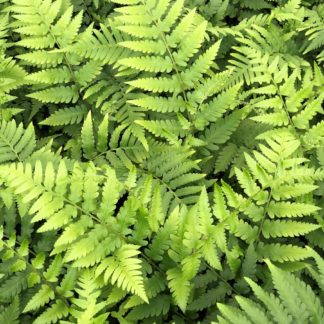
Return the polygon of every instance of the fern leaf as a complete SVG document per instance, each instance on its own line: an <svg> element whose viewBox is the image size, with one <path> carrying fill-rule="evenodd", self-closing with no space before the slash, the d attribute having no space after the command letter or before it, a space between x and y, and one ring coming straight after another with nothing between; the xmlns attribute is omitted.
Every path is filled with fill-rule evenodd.
<svg viewBox="0 0 324 324"><path fill-rule="evenodd" d="M29 157L34 150L36 145L34 128L32 124L29 125L27 129L23 129L22 124L16 125L16 123L13 119L11 122L2 121L0 127L0 162L15 161L15 160L22 161Z"/></svg>
<svg viewBox="0 0 324 324"><path fill-rule="evenodd" d="M317 275L318 279L317 279L319 286L323 289L322 287L324 287L324 273L323 269L324 262L323 260L317 252L309 247L305 247L309 250L310 254L314 257L318 270L318 274Z"/></svg>
<svg viewBox="0 0 324 324"><path fill-rule="evenodd" d="M318 186L304 183L296 183L293 185L283 185L273 188L272 196L277 200L293 198L301 196L311 192L318 188Z"/></svg>
<svg viewBox="0 0 324 324"><path fill-rule="evenodd" d="M202 294L196 299L191 302L188 306L188 310L191 311L200 311L214 305L217 301L221 301L224 297L228 291L228 287L225 284L219 283L219 285L215 288L208 289L207 291Z"/></svg>
<svg viewBox="0 0 324 324"><path fill-rule="evenodd" d="M52 115L40 122L41 125L58 126L62 125L77 124L81 122L83 120L85 116L88 111L86 107L84 106L77 106L75 107L65 108L55 111Z"/></svg>
<svg viewBox="0 0 324 324"><path fill-rule="evenodd" d="M42 66L56 66L62 62L64 58L63 53L49 52L48 52L44 50L37 50L39 51L35 51L22 54L18 55L18 58L27 62L34 65L35 64Z"/></svg>
<svg viewBox="0 0 324 324"><path fill-rule="evenodd" d="M71 298L73 305L69 310L71 315L79 322L86 322L94 321L98 323L104 323L107 318L108 313L104 313L97 316L96 315L101 312L101 310L105 308L107 302L103 301L99 302L97 300L100 294L92 272L88 269L83 271L79 279L78 284L79 288L75 289L78 294L78 298Z"/></svg>
<svg viewBox="0 0 324 324"><path fill-rule="evenodd" d="M3 323L18 324L19 322L19 300L16 296L11 304L7 307L3 309L1 309L0 314L0 322Z"/></svg>
<svg viewBox="0 0 324 324"><path fill-rule="evenodd" d="M78 100L79 96L79 94L76 87L74 86L57 86L59 87L54 87L44 90L39 91L28 95L30 97L38 100L44 103L70 103L70 102L74 103Z"/></svg>
<svg viewBox="0 0 324 324"><path fill-rule="evenodd" d="M235 172L238 180L245 192L248 196L252 196L254 195L260 191L260 189L254 181L253 179L247 170L244 170L242 171L237 168L235 168Z"/></svg>
<svg viewBox="0 0 324 324"><path fill-rule="evenodd" d="M252 120L265 124L275 126L284 126L288 125L289 122L287 116L285 112L277 112L273 113L270 113L262 115L251 117Z"/></svg>
<svg viewBox="0 0 324 324"><path fill-rule="evenodd" d="M199 49L200 48L204 38L205 31L207 26L207 22L205 21L198 26L196 28L191 34L191 46L189 46L188 42L185 42L184 40L180 42L180 47L178 51L173 55L175 63L180 66L186 66L189 60Z"/></svg>
<svg viewBox="0 0 324 324"><path fill-rule="evenodd" d="M174 93L180 93L181 89L177 79L176 77L161 77L157 78L143 78L128 82L128 84L134 87L138 88L155 93L161 93L165 92Z"/></svg>
<svg viewBox="0 0 324 324"><path fill-rule="evenodd" d="M148 121L140 120L141 121L136 121L136 123L142 126L150 132L157 136L163 137L167 139L170 143L176 143L177 141L177 136L179 136L183 135L183 131L181 130L181 126L177 121L173 120L158 120L156 121L152 120Z"/></svg>
<svg viewBox="0 0 324 324"><path fill-rule="evenodd" d="M81 86L85 86L91 82L101 71L102 67L100 63L94 61L90 61L84 65L75 73L75 77L77 81Z"/></svg>
<svg viewBox="0 0 324 324"><path fill-rule="evenodd" d="M108 147L108 134L109 118L108 114L106 114L103 119L98 128L97 144L97 148L99 152L103 152L107 151Z"/></svg>
<svg viewBox="0 0 324 324"><path fill-rule="evenodd" d="M222 191L221 187L219 187L216 183L214 186L214 201L213 212L216 217L220 220L222 220L226 219L229 215L225 201Z"/></svg>
<svg viewBox="0 0 324 324"><path fill-rule="evenodd" d="M309 252L304 248L297 246L292 245L290 244L286 245L282 244L266 244L260 243L257 249L257 252L259 256L259 258L267 258L273 261L283 262L286 261L295 261L302 260L308 257L309 257Z"/></svg>
<svg viewBox="0 0 324 324"><path fill-rule="evenodd" d="M143 280L141 270L141 260L137 258L133 258L140 253L137 246L131 245L124 245L116 252L115 257L109 258L100 265L97 269L97 275L104 271L105 271L104 277L107 282L109 279L112 284L116 283L118 287L135 294L142 298L146 302L148 303L148 301L144 288Z"/></svg>
<svg viewBox="0 0 324 324"><path fill-rule="evenodd" d="M271 313L271 314L278 323L282 324L287 323L291 323L292 321L292 316L290 315L282 304L280 300L273 294L265 291L258 285L248 278L244 278L250 286L257 297L264 303Z"/></svg>
<svg viewBox="0 0 324 324"><path fill-rule="evenodd" d="M30 74L26 79L36 83L52 84L67 83L71 80L71 76L70 72L67 67L63 67L61 68L49 69L34 73Z"/></svg>
<svg viewBox="0 0 324 324"><path fill-rule="evenodd" d="M218 148L217 144L222 144L226 142L230 137L232 133L236 130L239 125L241 118L243 118L243 111L236 111L227 116L222 119L217 120L217 122L212 124L208 129L207 127L204 136L200 138L207 143L207 147L213 150Z"/></svg>
<svg viewBox="0 0 324 324"><path fill-rule="evenodd" d="M172 268L167 271L168 286L169 286L177 304L183 312L186 310L187 305L190 292L192 288L192 286L188 280L186 280L182 272L177 268Z"/></svg>
<svg viewBox="0 0 324 324"><path fill-rule="evenodd" d="M322 107L322 104L324 97L322 96L321 96L315 100L308 102L308 105L297 115L293 116L292 120L293 120L295 127L302 129L304 129L308 127L309 126L309 122L313 119L318 112L322 113L323 115L324 111Z"/></svg>
<svg viewBox="0 0 324 324"><path fill-rule="evenodd" d="M267 315L264 311L258 304L251 300L250 299L239 296L237 296L236 299L241 308L244 310L253 323L265 323L270 324L272 323L269 319Z"/></svg>
<svg viewBox="0 0 324 324"><path fill-rule="evenodd" d="M138 320L142 320L146 318L158 316L167 314L170 308L170 297L162 294L150 300L150 304L148 305L140 305L135 307L131 310L127 316L127 320L128 319L132 321Z"/></svg>
<svg viewBox="0 0 324 324"><path fill-rule="evenodd" d="M228 305L217 303L217 305L221 312L230 322L230 323L234 323L237 321L239 321L239 323L246 324L252 324L252 323L244 313L245 312L240 311L240 310Z"/></svg>
<svg viewBox="0 0 324 324"><path fill-rule="evenodd" d="M290 312L294 316L297 321L303 322L307 322L309 317L311 316L311 320L315 323L320 323L323 317L324 311L323 307L321 305L320 301L310 288L305 283L298 279L293 275L278 268L269 262L267 262L272 276L275 287L278 292L282 302Z"/></svg>
<svg viewBox="0 0 324 324"><path fill-rule="evenodd" d="M201 80L203 74L207 72L216 56L217 55L220 44L220 42L218 42L213 45L202 55L193 63L192 67L183 72L181 76L186 86L186 88L193 88L196 83Z"/></svg>
<svg viewBox="0 0 324 324"><path fill-rule="evenodd" d="M129 100L128 102L139 107L150 109L150 110L160 112L182 112L186 110L186 102L180 97L176 97L166 98L159 96L152 97L150 96L141 96L140 98Z"/></svg>
<svg viewBox="0 0 324 324"><path fill-rule="evenodd" d="M240 85L237 85L223 92L213 99L210 103L201 106L201 111L196 114L195 119L196 126L199 126L203 122L214 122L220 117L229 109L235 104L236 98Z"/></svg>
<svg viewBox="0 0 324 324"><path fill-rule="evenodd" d="M148 56L144 57L137 57L125 58L119 61L120 64L136 69L141 71L156 72L154 73L161 72L169 72L172 70L173 66L171 61L170 58L166 57L166 58L151 56Z"/></svg>
<svg viewBox="0 0 324 324"><path fill-rule="evenodd" d="M262 232L265 238L274 237L292 237L305 234L320 228L320 225L313 224L302 222L274 220L276 221L266 220L265 221L262 228Z"/></svg>
<svg viewBox="0 0 324 324"><path fill-rule="evenodd" d="M83 125L81 133L82 145L85 156L89 159L94 156L95 152L95 142L93 130L92 117L91 111L89 111Z"/></svg>
<svg viewBox="0 0 324 324"><path fill-rule="evenodd" d="M46 324L50 324L59 320L68 315L68 309L64 302L60 300L58 300L34 320L34 324L42 324L42 323Z"/></svg>
<svg viewBox="0 0 324 324"><path fill-rule="evenodd" d="M279 217L301 217L307 215L309 215L319 210L320 208L316 206L308 204L300 203L278 202L271 202L269 205L268 209L268 213L270 217L270 218Z"/></svg>
<svg viewBox="0 0 324 324"><path fill-rule="evenodd" d="M156 186L154 192L152 196L151 208L149 218L148 220L151 228L153 232L158 232L159 226L164 220L165 215L164 215L162 207L162 201L161 196L160 185Z"/></svg>
<svg viewBox="0 0 324 324"><path fill-rule="evenodd" d="M32 310L36 310L47 303L55 297L54 292L51 287L48 287L50 286L43 284L40 289L27 304L23 311L28 312Z"/></svg>

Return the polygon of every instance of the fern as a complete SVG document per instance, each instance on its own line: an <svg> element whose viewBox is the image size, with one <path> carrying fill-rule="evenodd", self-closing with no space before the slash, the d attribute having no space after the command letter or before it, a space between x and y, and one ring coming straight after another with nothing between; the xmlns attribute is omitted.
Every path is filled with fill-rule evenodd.
<svg viewBox="0 0 324 324"><path fill-rule="evenodd" d="M282 220L282 218L299 218L310 215L318 211L318 207L311 204L287 201L287 199L299 198L302 193L297 192L286 194L290 187L295 188L290 182L294 179L293 174L291 180L284 180L287 168L307 169L299 165L298 158L289 157L297 150L299 144L296 140L286 141L281 138L274 140L267 140L269 147L260 144L260 152L254 151L254 158L246 154L246 160L249 170L235 170L238 181L248 199L234 192L228 184L223 183L222 189L229 207L235 208L234 212L226 218L230 232L249 244L260 241L262 235L264 239L290 237L305 234L309 231L313 231L321 227L321 225L297 220ZM280 244L260 243L259 255L276 261L297 260L307 257L307 253L301 248L283 244L283 239ZM305 190L305 195L311 190L315 190L317 186L310 186L311 179L304 178L305 184L299 183L300 190ZM223 200L217 200L216 205L220 204L219 208L226 208Z"/></svg>
<svg viewBox="0 0 324 324"><path fill-rule="evenodd" d="M201 107L202 101L195 94L196 88L202 86L202 82L212 82L213 78L203 80L203 75L212 73L212 62L217 54L220 45L218 41L212 45L201 55L197 58L195 55L201 47L204 41L204 33L206 33L206 21L198 24L194 22L196 14L192 11L180 19L180 15L183 10L183 1L177 1L172 5L167 1L163 1L161 5L156 8L147 2L130 7L130 14L127 7L121 8L117 11L123 13L115 19L123 23L118 28L129 35L137 37L139 39L120 43L134 52L131 57L120 59L120 64L126 68L130 68L140 71L139 75L135 80L128 82L131 86L146 91L135 99L129 100L129 104L148 109L154 112L160 111L172 113L177 112L180 124L171 127L162 125L168 121L162 120L150 121L142 121L138 123L156 136L163 137L172 143L176 143L177 139L168 135L181 130L182 119L186 124L188 130L185 134L189 135L190 128L196 127L201 130L202 114L206 115L211 108ZM134 26L129 24L134 18L140 26L135 33ZM216 120L208 116L205 122L209 123ZM150 72L154 74L160 73L158 77L151 76ZM216 92L211 92L206 97L212 96ZM196 117L198 122L190 122ZM157 34L159 39L153 42ZM176 46L180 47L178 51L174 50ZM191 43L184 40L191 38ZM139 12L143 13L143 18L140 17ZM189 38L180 39L185 35ZM169 6L170 13L166 14ZM148 20L150 27L146 26ZM151 16L154 11L156 15ZM227 111L225 106L223 112ZM156 43L161 44L156 47ZM205 110L207 112L199 112Z"/></svg>
<svg viewBox="0 0 324 324"><path fill-rule="evenodd" d="M238 320L244 320L249 323L258 323L262 321L269 323L289 323L295 321L299 323L320 323L323 318L323 308L318 297L314 293L306 283L295 275L276 267L269 260L267 263L271 274L273 283L276 290L276 294L266 291L247 277L246 280L252 289L258 300L264 304L239 296L235 298L241 309L220 304L218 306L222 315L220 318L219 323L225 318L232 322ZM294 295L294 299L290 298Z"/></svg>
<svg viewBox="0 0 324 324"><path fill-rule="evenodd" d="M140 270L141 268L139 260L133 257L139 254L138 247L130 245L124 245L115 253L115 259L106 259L104 263L99 266L96 271L96 276L104 271L104 280L106 281L110 280L113 285L116 281L117 286L125 290L136 294L140 297L145 301L148 302L148 300L145 293ZM117 274L114 273L117 271Z"/></svg>
<svg viewBox="0 0 324 324"><path fill-rule="evenodd" d="M11 122L2 121L0 128L0 162L17 161L22 161L28 158L35 149L36 143L34 128L32 124L29 125L27 129L24 129L22 124L17 125L13 119Z"/></svg>
<svg viewBox="0 0 324 324"><path fill-rule="evenodd" d="M323 232L324 157L323 114L323 6L320 1L280 0L173 0L86 0L0 0L0 323L215 323L322 323L324 319L321 303L324 285L321 254L324 249Z"/></svg>
<svg viewBox="0 0 324 324"><path fill-rule="evenodd" d="M19 315L19 301L17 297L13 302L12 304L7 307L1 309L0 318L3 323L13 323L15 324L20 322L18 321Z"/></svg>
<svg viewBox="0 0 324 324"><path fill-rule="evenodd" d="M77 107L66 108L58 110L50 116L41 122L41 124L46 125L54 126L76 124L80 123L84 117L87 111L86 107L84 106L75 106Z"/></svg>
<svg viewBox="0 0 324 324"><path fill-rule="evenodd" d="M79 288L75 291L79 294L78 298L72 299L73 305L71 312L72 316L79 322L88 322L105 323L108 313L104 313L97 316L95 315L98 313L105 307L105 302L96 303L96 299L99 297L100 293L97 289L92 273L88 271L84 271L84 273L80 277L79 284Z"/></svg>
<svg viewBox="0 0 324 324"><path fill-rule="evenodd" d="M307 40L306 46L304 53L306 53L317 49L321 50L317 57L318 61L322 63L324 56L323 50L320 49L323 45L323 30L322 26L323 16L323 5L319 4L313 11L309 12L308 18L306 24L300 30L306 30Z"/></svg>

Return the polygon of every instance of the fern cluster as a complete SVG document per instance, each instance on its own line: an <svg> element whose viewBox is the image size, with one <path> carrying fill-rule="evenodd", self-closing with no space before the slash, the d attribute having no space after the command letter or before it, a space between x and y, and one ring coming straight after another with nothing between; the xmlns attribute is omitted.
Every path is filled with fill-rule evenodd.
<svg viewBox="0 0 324 324"><path fill-rule="evenodd" d="M324 223L323 219L324 171L324 124L323 120L324 80L324 5L318 0L85 0L0 0L0 323L90 323L257 323L324 323L324 271Z"/></svg>

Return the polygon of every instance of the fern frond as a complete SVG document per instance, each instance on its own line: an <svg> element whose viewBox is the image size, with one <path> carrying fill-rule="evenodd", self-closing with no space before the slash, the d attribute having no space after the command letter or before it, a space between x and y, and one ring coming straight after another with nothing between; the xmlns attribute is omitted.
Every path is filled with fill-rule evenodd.
<svg viewBox="0 0 324 324"><path fill-rule="evenodd" d="M88 322L95 321L98 323L104 323L106 320L108 315L109 314L105 313L98 315L106 305L106 301L97 301L100 295L100 291L98 289L98 285L95 281L93 274L89 270L85 270L81 275L78 283L79 287L75 290L79 294L78 298L72 298L73 305L70 310L71 315L79 322Z"/></svg>
<svg viewBox="0 0 324 324"><path fill-rule="evenodd" d="M1 307L0 312L0 321L3 323L9 323L18 324L19 322L19 320L18 319L20 314L19 309L19 299L16 297L10 305L6 307Z"/></svg>
<svg viewBox="0 0 324 324"><path fill-rule="evenodd" d="M251 324L272 323L323 324L324 312L321 302L324 290L323 229L324 160L323 111L323 37L324 7L319 1L283 0L93 0L0 0L0 323L81 323L192 323Z"/></svg>
<svg viewBox="0 0 324 324"><path fill-rule="evenodd" d="M293 261L302 260L310 256L308 251L304 248L297 246L292 245L290 244L286 245L274 244L262 244L260 243L257 249L257 253L258 253L260 259L263 258L267 258L273 261L283 262L286 261Z"/></svg>
<svg viewBox="0 0 324 324"><path fill-rule="evenodd" d="M298 321L305 322L310 320L316 323L320 323L322 319L324 314L324 310L318 298L314 293L310 287L290 273L281 270L268 262L268 265L273 279L274 285L283 303L287 309ZM291 298L286 298L292 296L293 293L294 299L293 303Z"/></svg>
<svg viewBox="0 0 324 324"><path fill-rule="evenodd" d="M112 284L116 283L118 287L130 292L136 294L140 297L146 302L148 301L144 288L142 274L140 270L141 268L141 259L133 258L140 253L137 246L131 245L124 245L115 253L115 257L106 259L96 270L96 276L97 276L104 271L104 277L105 281L109 280Z"/></svg>
<svg viewBox="0 0 324 324"><path fill-rule="evenodd" d="M267 323L290 323L294 321L302 323L320 323L323 317L323 309L318 298L309 286L302 280L295 275L280 269L267 260L267 262L275 288L277 293L268 292L259 286L250 279L245 278L256 296L264 305L237 295L236 299L240 307L239 311L236 307L226 307L220 304L218 306L222 314L231 321L239 320L242 318L249 319L249 323L258 323L261 321ZM292 295L294 298L290 298Z"/></svg>
<svg viewBox="0 0 324 324"><path fill-rule="evenodd" d="M42 285L40 289L27 304L23 311L26 312L37 309L49 302L50 300L54 299L55 294L51 287L50 287L47 285Z"/></svg>
<svg viewBox="0 0 324 324"><path fill-rule="evenodd" d="M67 307L62 300L58 300L39 316L34 320L34 324L39 324L44 323L49 324L65 317L69 314L69 311Z"/></svg>
<svg viewBox="0 0 324 324"><path fill-rule="evenodd" d="M90 159L93 155L95 152L95 141L94 137L91 110L87 115L86 120L85 118L84 124L82 128L81 135L82 145L85 156L86 157Z"/></svg>
<svg viewBox="0 0 324 324"><path fill-rule="evenodd" d="M314 230L318 229L321 225L312 224L303 222L287 221L280 221L278 220L274 221L266 220L263 225L262 230L263 235L267 238L272 237L292 237L305 234Z"/></svg>
<svg viewBox="0 0 324 324"><path fill-rule="evenodd" d="M128 314L126 318L128 320L132 321L139 320L143 320L150 317L153 317L167 314L170 308L170 297L166 295L162 294L161 294L151 300L149 305L140 305L133 308Z"/></svg>
<svg viewBox="0 0 324 324"><path fill-rule="evenodd" d="M118 60L129 55L129 52L126 48L128 43L127 38L123 38L121 32L116 29L112 21L108 24L100 23L100 30L95 29L91 26L77 39L75 43L65 48L64 47L64 52L71 53L71 54L76 53L81 57L91 60L89 62L95 61L98 62L98 68L104 64L114 64L118 67Z"/></svg>
<svg viewBox="0 0 324 324"><path fill-rule="evenodd" d="M320 208L316 206L308 204L300 203L278 202L271 202L269 205L268 211L269 215L271 218L278 217L301 217L307 215L309 215L319 210Z"/></svg>
<svg viewBox="0 0 324 324"><path fill-rule="evenodd" d="M49 103L47 102L54 103L76 103L79 97L79 94L76 87L72 86L60 86L58 87L54 87L44 90L38 91L28 95L30 97L38 100L44 103Z"/></svg>
<svg viewBox="0 0 324 324"><path fill-rule="evenodd" d="M177 304L178 304L181 310L184 311L186 309L190 292L192 287L190 283L185 277L181 270L177 269L178 268L174 268L169 270L168 269L167 276L168 280L168 284Z"/></svg>
<svg viewBox="0 0 324 324"><path fill-rule="evenodd" d="M31 154L34 150L36 145L35 134L33 125L31 123L25 130L22 124L17 125L13 119L11 122L2 121L0 128L0 162L15 161L22 161L27 159Z"/></svg>
<svg viewBox="0 0 324 324"><path fill-rule="evenodd" d="M80 123L84 118L87 112L87 108L84 106L75 106L77 107L65 108L56 111L50 116L42 121L40 124L44 125L55 126L67 125Z"/></svg>

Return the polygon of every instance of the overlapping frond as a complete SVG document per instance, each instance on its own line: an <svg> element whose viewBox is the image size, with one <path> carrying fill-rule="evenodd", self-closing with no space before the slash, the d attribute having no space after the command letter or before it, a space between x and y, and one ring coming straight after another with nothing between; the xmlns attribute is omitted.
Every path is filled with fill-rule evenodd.
<svg viewBox="0 0 324 324"><path fill-rule="evenodd" d="M324 292L323 253L324 138L323 107L323 6L319 0L212 0L67 0L0 0L0 323L143 323L275 323L323 323L324 315L320 301Z"/></svg>
<svg viewBox="0 0 324 324"><path fill-rule="evenodd" d="M271 273L273 283L276 292L269 292L264 289L248 278L245 279L252 289L258 301L257 302L240 296L235 297L240 308L232 307L227 305L217 304L222 314L219 318L218 323L223 323L224 318L232 322L239 320L248 323L260 323L260 321L267 323L289 323L293 322L302 323L321 323L323 319L323 315L324 311L319 298L313 292L309 285L295 275L279 268L267 261L268 266Z"/></svg>

